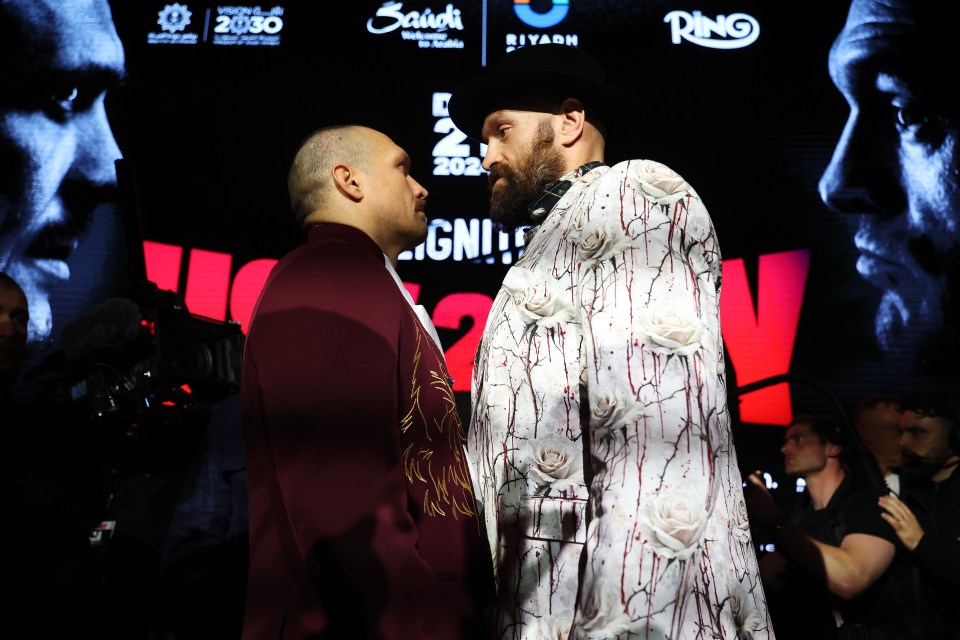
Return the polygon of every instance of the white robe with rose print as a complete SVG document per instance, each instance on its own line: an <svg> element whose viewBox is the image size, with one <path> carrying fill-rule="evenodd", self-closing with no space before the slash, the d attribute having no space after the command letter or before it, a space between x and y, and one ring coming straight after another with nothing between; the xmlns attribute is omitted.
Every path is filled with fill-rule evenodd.
<svg viewBox="0 0 960 640"><path fill-rule="evenodd" d="M670 168L650 160L634 160L569 175L575 182L528 241L523 257L509 271L491 309L478 350L473 382L469 447L495 566L498 591L497 638L601 638L690 640L712 638L774 638L749 530L728 414L719 313L721 257L711 219L694 189Z"/></svg>

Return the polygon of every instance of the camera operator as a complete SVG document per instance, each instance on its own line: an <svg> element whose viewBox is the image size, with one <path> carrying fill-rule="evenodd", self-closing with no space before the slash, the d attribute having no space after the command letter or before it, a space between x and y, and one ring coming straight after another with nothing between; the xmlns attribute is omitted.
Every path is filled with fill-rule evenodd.
<svg viewBox="0 0 960 640"><path fill-rule="evenodd" d="M768 539L774 540L777 549L760 560L760 568L778 638L865 640L920 640L926 636L915 611L913 594L901 579L908 572L905 558L896 552L895 539L881 518L877 500L880 492L857 477L852 438L832 416L799 414L788 424L783 447L785 473L804 479L806 487L797 509L789 518L782 514L757 476L750 476L744 490L751 526L768 529Z"/></svg>
<svg viewBox="0 0 960 640"><path fill-rule="evenodd" d="M0 423L3 429L0 445L0 615L0 637L17 639L87 637L92 629L91 611L93 607L96 581L83 504L82 483L78 483L74 440L44 405L18 399L9 388L16 380L25 359L29 308L23 289L7 274L0 272Z"/></svg>
<svg viewBox="0 0 960 640"><path fill-rule="evenodd" d="M202 446L211 406L228 387L227 381L240 379L230 364L240 361L242 342L238 325L210 321L191 315L175 294L159 290L147 281L130 290L127 297L109 298L87 309L63 329L60 349L42 364L46 378L37 397L72 437L72 456L83 469L75 473L74 484L84 494L76 500L83 508L90 546L94 555L92 574L96 577L95 602L90 609L96 637L123 640L148 637L160 586L158 573L163 539L191 461Z"/></svg>

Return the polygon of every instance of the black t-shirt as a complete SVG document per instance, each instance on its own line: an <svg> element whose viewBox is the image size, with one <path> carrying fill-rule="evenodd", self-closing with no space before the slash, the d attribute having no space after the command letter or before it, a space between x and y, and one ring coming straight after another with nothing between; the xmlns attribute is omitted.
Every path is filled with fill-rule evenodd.
<svg viewBox="0 0 960 640"><path fill-rule="evenodd" d="M825 508L816 511L807 502L801 510L797 523L813 538L839 548L844 537L851 534L866 534L889 541L897 550L891 566L870 588L851 600L844 600L831 593L828 598L831 607L837 611L846 625L882 625L905 626L917 612L911 604L910 558L900 544L892 528L881 516L882 510L877 503L881 492L874 489L855 485L846 478L838 488Z"/></svg>

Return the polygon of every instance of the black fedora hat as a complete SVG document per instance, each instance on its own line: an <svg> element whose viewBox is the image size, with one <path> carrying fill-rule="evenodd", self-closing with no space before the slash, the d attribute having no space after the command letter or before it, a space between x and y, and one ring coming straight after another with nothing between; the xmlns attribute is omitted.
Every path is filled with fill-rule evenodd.
<svg viewBox="0 0 960 640"><path fill-rule="evenodd" d="M482 123L488 114L501 109L524 107L524 100L537 96L551 96L559 99L576 98L584 104L588 112L596 115L609 127L612 120L638 113L639 104L631 95L609 84L604 70L597 60L580 48L562 44L542 44L522 47L506 53L499 59L494 72L479 76L462 84L454 90L448 104L449 114L457 128L475 140L481 140Z"/></svg>

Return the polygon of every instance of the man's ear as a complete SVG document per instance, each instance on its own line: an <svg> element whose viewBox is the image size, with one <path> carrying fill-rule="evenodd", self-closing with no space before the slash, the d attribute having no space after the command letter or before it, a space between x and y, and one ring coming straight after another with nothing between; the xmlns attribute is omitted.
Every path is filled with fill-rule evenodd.
<svg viewBox="0 0 960 640"><path fill-rule="evenodd" d="M835 458L839 457L842 452L842 446L833 443L827 442L824 449L825 453L827 457Z"/></svg>
<svg viewBox="0 0 960 640"><path fill-rule="evenodd" d="M349 166L342 163L337 163L332 169L332 176L337 189L349 198L355 201L360 201L363 197L363 190L359 182L357 172Z"/></svg>
<svg viewBox="0 0 960 640"><path fill-rule="evenodd" d="M564 100L559 109L560 125L557 137L560 144L567 146L575 142L582 136L586 120L584 106L580 101L574 98L568 98Z"/></svg>

